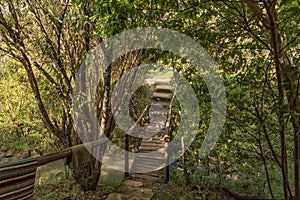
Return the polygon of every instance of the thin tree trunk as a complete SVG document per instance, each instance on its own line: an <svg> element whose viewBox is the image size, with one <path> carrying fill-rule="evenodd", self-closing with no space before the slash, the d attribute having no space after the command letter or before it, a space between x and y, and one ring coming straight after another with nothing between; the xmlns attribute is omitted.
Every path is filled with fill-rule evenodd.
<svg viewBox="0 0 300 200"><path fill-rule="evenodd" d="M272 199L274 199L274 196L270 179L269 172L265 156L264 157L264 152L261 141L261 133L259 129L259 137L258 139L259 147L261 158L263 162L264 167L266 174L267 181L270 194L271 194ZM259 120L261 126L265 135L268 135L267 130L264 123L263 116L263 112L261 113L259 112L258 107L259 106L255 105L255 110L257 117ZM263 105L261 105L261 108L263 108ZM262 98L263 100L263 97ZM281 168L281 165L280 166Z"/></svg>
<svg viewBox="0 0 300 200"><path fill-rule="evenodd" d="M187 161L187 151L184 151L185 147L184 146L184 139L183 137L181 138L182 152L184 152L182 156L183 171L184 173L185 184L188 185L190 184L190 174L188 170Z"/></svg>
<svg viewBox="0 0 300 200"><path fill-rule="evenodd" d="M290 110L291 121L293 126L294 132L294 171L295 193L295 199L300 200L300 143L299 139L300 135L299 131L300 127L300 117L296 115L300 112L299 101L299 72L293 68L285 51L282 42L282 37L280 33L279 24L278 14L276 10L277 0L270 1L266 1L262 0L264 7L266 11L266 15L260 8L257 2L250 0L242 0L256 16L256 17L263 25L269 32L270 36L271 51L273 55L274 63L275 63L277 80L279 96L280 100L279 105L279 118L281 126L281 138L282 170L284 182L284 187L285 199L292 197L292 193L288 183L288 179L287 168L288 168L285 144L284 124L282 111L284 103L284 99L286 98L288 102Z"/></svg>

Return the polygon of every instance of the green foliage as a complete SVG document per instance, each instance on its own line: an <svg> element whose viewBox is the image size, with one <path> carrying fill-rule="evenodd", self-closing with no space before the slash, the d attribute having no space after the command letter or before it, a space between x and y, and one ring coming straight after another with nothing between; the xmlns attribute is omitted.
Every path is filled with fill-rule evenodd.
<svg viewBox="0 0 300 200"><path fill-rule="evenodd" d="M101 191L103 195L108 194L116 190L117 187L119 187L119 183L118 183L113 179L108 179L104 180L100 179L100 181Z"/></svg>
<svg viewBox="0 0 300 200"><path fill-rule="evenodd" d="M0 114L0 137L1 139L0 146L4 146L9 149L13 149L19 152L24 152L30 149L32 150L38 146L41 150L49 150L48 147L52 142L51 135L45 135L46 130L39 115L38 109L35 103L33 94L29 88L26 75L25 70L21 68L18 63L11 61L6 61L4 65L1 67L0 88L1 95L0 100L0 105L1 109Z"/></svg>
<svg viewBox="0 0 300 200"><path fill-rule="evenodd" d="M70 113L72 91L76 73L87 52L103 40L124 30L142 27L151 27L168 28L186 34L203 46L213 57L223 78L226 89L227 101L227 119L221 136L217 144L208 157L201 160L198 156L198 151L207 133L211 112L210 96L206 84L196 69L187 61L171 53L152 49L146 50L140 55L135 51L115 61L111 81L113 85L118 81L121 75L137 64L159 63L182 74L194 90L199 102L201 121L193 126L199 126L196 137L186 154L188 170L193 184L199 188L221 185L246 193L270 195L269 181L275 198L283 197L281 168L278 163L281 157L281 143L280 131L284 132L287 155L292 155L295 147L293 143L295 131L291 119L296 119L299 113L290 106L287 96L298 97L292 86L299 84L299 0L278 0L275 8L278 15L278 29L277 35L282 41L282 47L279 51L283 53L289 68L277 76L274 46L271 42L272 36L262 20L242 1L208 1L202 0L194 1L186 0L182 1L96 0L87 1L81 0L72 0L66 9L65 18L62 19L65 4L45 0L37 2L40 7L30 6L24 1L12 1L16 7L20 27L8 12L8 1L0 2L0 8L8 22L7 26L0 20L1 39L0 50L5 56L1 57L0 78L0 144L21 151L38 146L44 149L58 139L48 132L36 101L36 95L32 91L26 71L19 58L22 54L14 43L19 41L13 38L21 37L25 50L33 69L46 111L55 127L62 132L73 127ZM130 112L133 119L137 120L150 101L147 87L140 87L131 98ZM120 147L124 147L124 133L117 125L110 139ZM180 125L180 105L176 99L173 108L174 137ZM181 184L185 181L182 173L183 165L179 162L173 178L175 183ZM293 175L293 157L288 156L288 179L291 186L295 181ZM288 74L289 79L282 83L285 98L282 104L279 89L278 78ZM67 198L69 194L58 197L53 183L49 183L52 190L45 198ZM262 1L254 1L265 17L269 14ZM153 76L168 77L168 73L156 69L151 72ZM55 182L62 190L71 191L65 185ZM39 22L33 11L38 11L42 16ZM76 138L75 132L69 131L67 135ZM149 118L146 113L142 119L145 124ZM133 146L138 146L138 140L133 140ZM114 184L108 187L108 191L114 188ZM37 62L45 70L38 68ZM188 195L179 198L189 199ZM44 24L45 31L39 24ZM202 192L204 199L207 192ZM126 62L127 57L132 63ZM102 92L98 92L101 99ZM16 32L14 37L9 37ZM21 27L21 30L13 31Z"/></svg>
<svg viewBox="0 0 300 200"><path fill-rule="evenodd" d="M40 185L37 185L35 194L34 199L40 200L53 199L61 200L70 199L75 200L80 199L84 200L85 199L98 199L107 195L115 190L120 185L114 181L110 179L104 180L100 180L99 185L96 191L92 192L82 192L80 185L76 183L73 178L68 178L65 173L59 173L58 175L51 177Z"/></svg>

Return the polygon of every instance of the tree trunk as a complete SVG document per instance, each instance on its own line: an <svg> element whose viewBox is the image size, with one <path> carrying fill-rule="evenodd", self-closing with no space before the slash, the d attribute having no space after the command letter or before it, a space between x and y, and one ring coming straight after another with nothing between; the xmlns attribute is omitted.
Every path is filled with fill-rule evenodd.
<svg viewBox="0 0 300 200"><path fill-rule="evenodd" d="M266 15L260 8L258 2L250 0L244 0L244 2L254 14L259 21L263 24L264 28L268 31L270 35L270 39L271 51L273 55L274 63L275 63L278 88L280 95L283 99L281 99L281 107L279 104L280 113L279 118L283 118L283 110L282 106L285 98L287 99L290 110L289 111L294 132L294 165L295 199L300 200L300 137L300 132L299 134L300 126L300 117L299 115L300 111L299 102L300 104L299 95L299 72L297 68L292 66L288 57L285 51L285 47L282 43L282 37L280 33L279 24L278 14L276 10L277 0L269 1L262 1L264 5L264 9L266 10ZM287 161L286 159L284 130L282 128L281 132L282 154L282 172L284 177L284 183L285 199L289 199L292 196L290 188L288 184L287 169ZM282 122L283 119L280 119L281 123L281 126L285 126Z"/></svg>

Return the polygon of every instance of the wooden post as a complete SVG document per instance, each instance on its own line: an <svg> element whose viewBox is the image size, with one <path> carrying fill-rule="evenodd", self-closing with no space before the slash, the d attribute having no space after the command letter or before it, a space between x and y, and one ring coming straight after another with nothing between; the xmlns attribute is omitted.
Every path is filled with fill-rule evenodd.
<svg viewBox="0 0 300 200"><path fill-rule="evenodd" d="M168 136L166 137L165 138L165 162L166 160L165 164L166 162L165 166L166 164L165 171L166 169L165 179L165 183L168 183L170 178L170 174L169 161L169 150L168 148L170 139L169 139L170 137Z"/></svg>
<svg viewBox="0 0 300 200"><path fill-rule="evenodd" d="M124 174L125 178L128 177L129 177L129 135L127 134L125 134L125 170Z"/></svg>
<svg viewBox="0 0 300 200"><path fill-rule="evenodd" d="M168 183L170 179L170 174L169 157L169 142L173 139L172 136L173 129L172 120L172 114L173 116L172 108L174 99L176 95L176 90L172 95L172 96L168 112L167 125L167 135L166 135L164 140L165 140L165 150L166 168L166 172L165 183Z"/></svg>

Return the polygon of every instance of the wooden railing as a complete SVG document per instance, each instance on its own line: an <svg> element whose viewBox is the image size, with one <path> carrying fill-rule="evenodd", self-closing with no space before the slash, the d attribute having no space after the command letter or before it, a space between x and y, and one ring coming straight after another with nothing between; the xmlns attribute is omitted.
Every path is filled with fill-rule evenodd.
<svg viewBox="0 0 300 200"><path fill-rule="evenodd" d="M33 197L34 189L34 184L36 171L38 166L44 165L49 163L55 161L65 158L72 159L72 147L71 147L58 152L51 153L44 156L16 161L3 164L0 164L0 199L14 200L23 199L30 199ZM109 140L103 139L97 141L85 144L92 149L100 145L105 145Z"/></svg>
<svg viewBox="0 0 300 200"><path fill-rule="evenodd" d="M64 158L68 158L71 157L72 153L71 147L68 148L63 150L59 152L56 152L48 154L44 156L38 157L36 158L38 162L38 166L39 166L50 163L51 162L59 160ZM98 140L90 143L80 144L81 145L86 145L92 148L97 146L106 144L109 141L106 139L101 139L103 140Z"/></svg>

